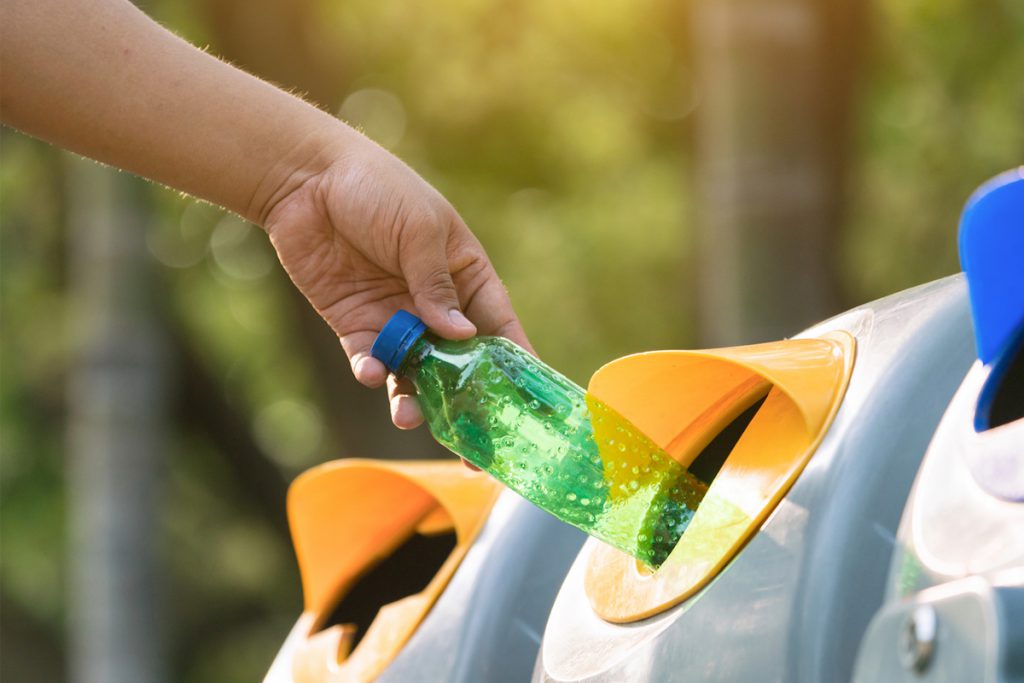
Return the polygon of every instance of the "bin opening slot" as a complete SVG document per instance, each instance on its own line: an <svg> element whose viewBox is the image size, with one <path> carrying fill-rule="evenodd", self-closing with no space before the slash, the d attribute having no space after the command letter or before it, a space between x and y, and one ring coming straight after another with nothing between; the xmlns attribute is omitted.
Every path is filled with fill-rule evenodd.
<svg viewBox="0 0 1024 683"><path fill-rule="evenodd" d="M691 463L688 469L692 475L706 484L710 485L718 474L728 457L758 411L764 403L766 395L754 403L720 431L704 448Z"/></svg>
<svg viewBox="0 0 1024 683"><path fill-rule="evenodd" d="M708 486L712 484L750 424L766 400L769 387L764 390L764 395L757 399L722 428L692 460L687 469L692 475ZM637 559L636 564L637 573L642 576L648 576L656 574L658 570ZM684 531L676 545L681 542L686 532ZM699 503L697 509L701 508Z"/></svg>
<svg viewBox="0 0 1024 683"><path fill-rule="evenodd" d="M411 536L391 554L372 567L353 584L318 629L325 630L335 626L350 626L355 628L350 645L355 649L382 607L425 590L455 548L457 540L454 531L428 535L415 533Z"/></svg>

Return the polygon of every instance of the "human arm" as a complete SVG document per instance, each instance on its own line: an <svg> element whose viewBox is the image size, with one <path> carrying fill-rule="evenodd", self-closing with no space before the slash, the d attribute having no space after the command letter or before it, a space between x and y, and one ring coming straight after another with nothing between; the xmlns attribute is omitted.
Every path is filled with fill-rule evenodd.
<svg viewBox="0 0 1024 683"><path fill-rule="evenodd" d="M385 381L386 369L367 352L377 331L397 308L414 309L437 334L456 339L479 333L504 335L521 344L529 345L504 290L482 247L447 201L405 164L332 116L193 47L154 22L126 0L3 0L0 22L0 115L4 123L72 150L219 204L264 227L291 279L337 333L358 380L371 387ZM409 388L391 381L392 417L400 427L419 423L418 409L405 397Z"/></svg>

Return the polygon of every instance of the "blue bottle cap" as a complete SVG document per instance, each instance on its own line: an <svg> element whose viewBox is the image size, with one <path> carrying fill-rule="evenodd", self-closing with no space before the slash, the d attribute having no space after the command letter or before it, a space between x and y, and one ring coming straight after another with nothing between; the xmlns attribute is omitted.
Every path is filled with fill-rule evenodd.
<svg viewBox="0 0 1024 683"><path fill-rule="evenodd" d="M411 348L423 335L426 331L426 325L416 316L404 310L398 310L388 321L378 335L371 348L371 355L382 362L393 373L397 372Z"/></svg>

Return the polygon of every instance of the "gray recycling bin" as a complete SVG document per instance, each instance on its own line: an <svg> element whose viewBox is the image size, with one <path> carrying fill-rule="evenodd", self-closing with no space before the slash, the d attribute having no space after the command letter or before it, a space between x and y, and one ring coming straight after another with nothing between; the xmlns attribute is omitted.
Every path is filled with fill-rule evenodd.
<svg viewBox="0 0 1024 683"><path fill-rule="evenodd" d="M583 533L541 512L488 477L457 462L343 460L322 465L302 475L289 489L289 519L303 583L304 609L264 680L268 683L326 683L374 681L523 681L529 678L551 602L583 540Z"/></svg>
<svg viewBox="0 0 1024 683"><path fill-rule="evenodd" d="M483 532L436 606L402 652L378 680L382 683L416 681L430 681L515 683L528 680L554 595L584 540L582 532L551 517L511 492L505 492L498 501Z"/></svg>
<svg viewBox="0 0 1024 683"><path fill-rule="evenodd" d="M303 580L305 607L266 679L269 683L361 681L765 681L794 682L910 680L1013 680L1021 671L1022 580L1021 449L1024 432L1010 388L1020 385L1019 330L1007 322L1024 309L1020 270L991 266L1013 249L983 248L962 274L902 292L847 312L780 343L720 350L642 354L614 362L596 373L589 390L712 483L685 535L657 572L551 518L484 476L452 463L341 461L316 468L296 481L289 496L289 516ZM977 319L996 320L974 339L971 306ZM1011 306L990 306L993 291L1010 294ZM976 671L987 677L963 678L960 672ZM995 270L996 280L975 275Z"/></svg>
<svg viewBox="0 0 1024 683"><path fill-rule="evenodd" d="M866 305L807 330L799 337L814 338L844 330L856 339L856 356L846 393L831 425L804 470L756 533L699 592L662 612L624 623L613 623L597 614L585 583L598 543L589 539L567 575L551 610L533 677L538 681L775 681L815 683L850 680L859 641L883 598L888 564L905 499L937 422L974 358L966 284L962 276L955 276Z"/></svg>
<svg viewBox="0 0 1024 683"><path fill-rule="evenodd" d="M957 391L931 441L903 515L889 577L885 605L877 613L860 648L855 677L857 682L893 681L1005 683L1024 680L1024 174L1018 171L1001 176L982 188L968 205L961 226L961 259L969 281L979 356Z"/></svg>
<svg viewBox="0 0 1024 683"><path fill-rule="evenodd" d="M380 653L379 637L390 628L392 606L405 603L378 599L379 612L361 642L347 639L346 619L331 619L335 598L372 591L347 579L325 579L331 588L318 587L316 572L303 567L306 608L268 673L267 682L321 683L331 681L502 681L531 680L546 681L848 681L859 641L884 595L887 569L903 504L935 425L974 358L965 280L956 276L867 305L809 329L800 338L813 339L842 330L856 342L848 383L829 426L799 477L752 536L726 559L726 564L694 596L645 618L615 624L596 613L585 585L599 544L582 536L508 492L501 494L475 536L466 538L464 551L442 587L434 584L433 602L398 629L406 636ZM325 494L312 495L293 485L293 501L324 500L319 532L305 532L293 521L296 550L315 548L317 541L337 548L323 563L344 565L343 549L359 545L359 524L376 517L358 510L335 510L331 506L351 494L324 482ZM399 546L397 542L368 555L366 568ZM381 485L359 487L380 493ZM415 529L432 533L431 523Z"/></svg>

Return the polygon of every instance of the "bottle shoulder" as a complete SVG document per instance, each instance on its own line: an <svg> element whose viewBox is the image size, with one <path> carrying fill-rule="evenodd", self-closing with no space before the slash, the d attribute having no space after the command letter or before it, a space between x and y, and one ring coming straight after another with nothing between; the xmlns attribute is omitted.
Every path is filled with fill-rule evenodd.
<svg viewBox="0 0 1024 683"><path fill-rule="evenodd" d="M424 340L422 348L415 349L412 366L417 369L429 367L429 372L447 374L455 372L462 376L476 371L482 367L518 377L523 373L535 379L545 378L568 389L580 390L573 382L532 354L510 340L495 336L480 336L465 340L449 340L432 336Z"/></svg>
<svg viewBox="0 0 1024 683"><path fill-rule="evenodd" d="M449 357L458 357L478 355L492 353L521 357L527 360L536 360L533 356L513 342L503 337L489 336L479 336L464 340L450 340L431 335L426 338L418 356L431 355Z"/></svg>

